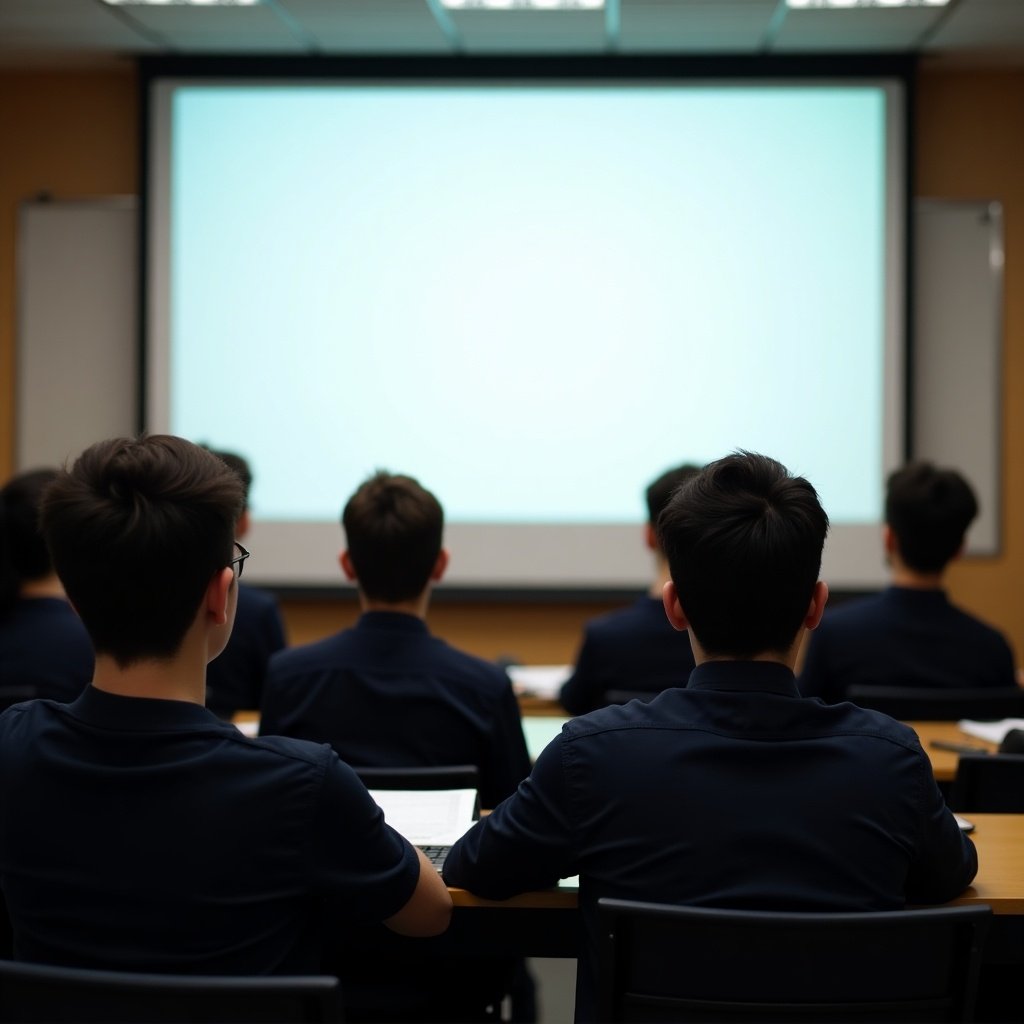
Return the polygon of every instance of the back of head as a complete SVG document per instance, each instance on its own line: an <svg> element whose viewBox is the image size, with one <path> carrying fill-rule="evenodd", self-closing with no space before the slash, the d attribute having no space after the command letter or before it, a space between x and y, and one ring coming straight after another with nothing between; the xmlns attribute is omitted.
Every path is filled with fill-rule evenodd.
<svg viewBox="0 0 1024 1024"><path fill-rule="evenodd" d="M181 438L154 434L136 439L115 439L92 445L51 484L42 503L41 524L58 574L89 633L97 653L112 656L122 668L139 660L170 659L178 650L214 574L228 565L234 554L234 527L243 505L243 488L238 476L213 454Z"/></svg>
<svg viewBox="0 0 1024 1024"><path fill-rule="evenodd" d="M56 469L47 468L24 472L14 477L0 489L0 615L9 610L15 602L24 583L45 578L53 572L49 553L39 526L39 510L44 491L57 475Z"/></svg>
<svg viewBox="0 0 1024 1024"><path fill-rule="evenodd" d="M674 494L658 521L659 536L681 604L695 637L709 656L740 658L789 650L806 616L818 577L828 520L812 485L804 478L791 476L779 462L761 455L741 452L711 463Z"/></svg>
<svg viewBox="0 0 1024 1024"><path fill-rule="evenodd" d="M690 480L700 472L700 467L693 464L684 464L668 470L662 474L647 487L645 495L648 512L648 522L652 525L656 525L660 514L667 505L674 492L683 484Z"/></svg>
<svg viewBox="0 0 1024 1024"><path fill-rule="evenodd" d="M398 603L415 599L426 589L441 549L443 526L443 510L435 496L410 477L380 471L360 486L346 504L342 517L349 552L361 591L370 599L387 603Z"/></svg>
<svg viewBox="0 0 1024 1024"><path fill-rule="evenodd" d="M247 460L242 456L234 452L220 450L208 449L236 473L243 485L245 506L248 507L249 501L249 496L253 481L253 476L251 468Z"/></svg>
<svg viewBox="0 0 1024 1024"><path fill-rule="evenodd" d="M920 573L933 574L941 572L960 550L968 527L978 513L978 505L973 490L964 478L954 470L937 468L929 462L920 461L910 463L890 475L887 484L885 512L886 521L895 535L901 560L912 570Z"/></svg>

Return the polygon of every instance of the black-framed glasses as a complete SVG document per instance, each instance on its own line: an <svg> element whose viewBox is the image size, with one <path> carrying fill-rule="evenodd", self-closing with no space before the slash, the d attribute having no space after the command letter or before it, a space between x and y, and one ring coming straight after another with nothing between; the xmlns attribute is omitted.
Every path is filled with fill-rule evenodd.
<svg viewBox="0 0 1024 1024"><path fill-rule="evenodd" d="M240 579L243 574L244 563L250 557L250 552L240 543L236 541L234 546L239 550L240 554L231 560L229 564L232 568L236 579Z"/></svg>

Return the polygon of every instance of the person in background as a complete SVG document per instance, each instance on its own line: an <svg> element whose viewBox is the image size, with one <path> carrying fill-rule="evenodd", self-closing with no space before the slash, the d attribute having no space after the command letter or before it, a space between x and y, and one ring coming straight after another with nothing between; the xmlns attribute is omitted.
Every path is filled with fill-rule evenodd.
<svg viewBox="0 0 1024 1024"><path fill-rule="evenodd" d="M23 699L39 697L68 701L77 697L92 678L94 658L87 632L66 598L64 589L53 569L49 552L38 525L39 506L44 490L58 476L55 468L26 471L9 480L0 491L0 708Z"/></svg>
<svg viewBox="0 0 1024 1024"><path fill-rule="evenodd" d="M356 767L475 765L480 771L480 801L485 808L495 807L512 794L531 768L518 706L508 675L496 665L456 649L431 634L425 621L433 587L444 575L450 557L442 545L443 509L435 496L410 477L379 471L358 488L344 507L342 519L347 545L338 558L344 575L356 583L362 614L355 626L320 641L279 652L270 661L261 713L260 734L294 736L330 744L344 760ZM417 953L403 962L404 989L399 990L389 979L396 962L347 950L339 963L348 1017L379 1020L441 1021L497 1019L502 994L512 991L517 1020L535 1019L533 981L519 958L495 957L425 959Z"/></svg>
<svg viewBox="0 0 1024 1024"><path fill-rule="evenodd" d="M979 510L973 490L960 473L922 461L910 463L892 474L887 483L883 545L890 571L891 585L878 595L846 603L825 616L820 628L810 637L799 683L802 693L832 703L844 700L849 686L864 685L941 688L1012 687L1017 685L1013 652L1003 634L952 604L945 590L946 573L951 563L963 553L966 531Z"/></svg>
<svg viewBox="0 0 1024 1024"><path fill-rule="evenodd" d="M688 629L696 664L685 688L670 688L649 702L610 706L569 721L542 754L518 791L453 845L442 871L447 882L493 900L550 887L561 878L580 874L580 904L586 935L579 960L576 1020L589 1021L595 1017L598 961L597 901L603 897L711 907L787 911L870 911L902 908L907 902L940 903L958 896L977 871L977 853L948 810L914 731L884 715L847 704L828 705L800 696L793 670L803 633L819 623L829 592L818 576L828 521L811 484L761 454L738 453L712 463L675 492L657 523L672 575L664 590L665 613L678 630Z"/></svg>
<svg viewBox="0 0 1024 1024"><path fill-rule="evenodd" d="M433 936L448 927L452 899L427 859L391 828L357 776L328 747L290 739L249 739L205 709L205 669L229 639L246 552L235 543L235 524L244 502L242 483L217 457L179 437L154 435L93 444L46 489L40 520L58 575L89 633L97 657L93 681L71 704L29 700L0 714L0 886L10 914L16 959L48 964L142 972L240 975L320 973L325 933L377 921L404 935Z"/></svg>
<svg viewBox="0 0 1024 1024"><path fill-rule="evenodd" d="M651 697L666 687L684 685L694 663L687 635L674 629L665 615L661 592L669 576L667 561L659 543L655 525L661 512L676 489L699 472L699 467L687 463L665 472L649 485L645 493L648 515L644 531L646 545L655 557L655 574L648 592L628 607L607 613L587 623L573 673L561 688L559 701L571 715L583 714L608 704L608 691L625 691L632 695Z"/></svg>
<svg viewBox="0 0 1024 1024"><path fill-rule="evenodd" d="M272 593L248 584L239 584L235 624L229 642L223 653L207 667L207 706L222 718L229 719L238 711L258 709L261 704L264 681L270 657L286 646L285 631L278 603ZM236 529L236 539L243 540L250 530L250 493L253 479L250 466L242 456L232 452L214 451L215 455L239 476L245 491L245 504Z"/></svg>
<svg viewBox="0 0 1024 1024"><path fill-rule="evenodd" d="M410 477L379 472L357 489L345 506L342 519L348 547L338 556L342 572L357 585L362 614L355 626L315 643L278 652L270 660L261 712L260 734L293 736L329 743L347 763L363 767L476 765L480 772L482 806L491 809L511 794L531 769L518 704L504 669L452 647L430 633L426 621L432 587L442 579L450 557L442 545L443 511L435 496Z"/></svg>

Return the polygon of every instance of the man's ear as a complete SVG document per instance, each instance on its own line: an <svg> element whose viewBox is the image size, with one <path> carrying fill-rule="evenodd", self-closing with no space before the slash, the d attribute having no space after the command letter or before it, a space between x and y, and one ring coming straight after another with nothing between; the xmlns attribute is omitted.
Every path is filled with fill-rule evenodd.
<svg viewBox="0 0 1024 1024"><path fill-rule="evenodd" d="M249 509L246 507L242 512L237 521L235 529L236 537L243 538L248 534L251 526L251 517Z"/></svg>
<svg viewBox="0 0 1024 1024"><path fill-rule="evenodd" d="M353 562L347 549L340 552L338 558L339 564L346 578L351 581L356 582L357 578Z"/></svg>
<svg viewBox="0 0 1024 1024"><path fill-rule="evenodd" d="M213 624L218 626L223 625L227 622L231 589L235 581L234 572L231 567L225 567L219 571L212 577L207 589L205 597L205 609Z"/></svg>
<svg viewBox="0 0 1024 1024"><path fill-rule="evenodd" d="M669 622L676 630L683 631L687 630L689 626L688 619L679 601L675 584L670 580L664 584L662 594L664 608Z"/></svg>
<svg viewBox="0 0 1024 1024"><path fill-rule="evenodd" d="M433 569L430 576L430 580L435 583L440 582L444 575L448 567L450 558L449 553L445 548L442 548L439 553Z"/></svg>
<svg viewBox="0 0 1024 1024"><path fill-rule="evenodd" d="M886 523L882 528L883 547L886 554L890 556L897 551L897 544L895 532L890 525Z"/></svg>
<svg viewBox="0 0 1024 1024"><path fill-rule="evenodd" d="M827 583L819 579L815 584L807 614L804 621L804 627L810 630L815 629L820 622L825 609L829 593Z"/></svg>
<svg viewBox="0 0 1024 1024"><path fill-rule="evenodd" d="M645 524L644 533L644 540L647 548L653 551L658 551L657 533L655 527L649 522Z"/></svg>

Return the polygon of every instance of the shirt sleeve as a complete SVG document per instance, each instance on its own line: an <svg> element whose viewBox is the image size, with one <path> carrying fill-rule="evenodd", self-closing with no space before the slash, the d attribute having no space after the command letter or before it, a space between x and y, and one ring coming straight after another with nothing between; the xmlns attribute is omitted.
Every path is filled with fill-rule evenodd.
<svg viewBox="0 0 1024 1024"><path fill-rule="evenodd" d="M328 911L354 921L381 921L400 911L412 896L419 878L419 860L413 847L397 832L386 823L383 814L353 770L330 751L318 806L312 828L310 851L312 887L325 904Z"/></svg>
<svg viewBox="0 0 1024 1024"><path fill-rule="evenodd" d="M919 774L923 796L921 814L920 838L908 872L906 884L906 897L909 904L934 904L946 902L957 897L971 884L977 872L977 851L972 841L959 827L953 815L948 808L935 780L929 761L922 749L918 748Z"/></svg>
<svg viewBox="0 0 1024 1024"><path fill-rule="evenodd" d="M486 808L494 808L513 793L530 772L530 760L523 730L520 709L510 681L505 677L506 684L497 705L488 738L485 761L481 768L481 803Z"/></svg>
<svg viewBox="0 0 1024 1024"><path fill-rule="evenodd" d="M447 884L464 888L486 898L504 899L521 892L550 888L561 878L578 874L562 761L563 740L559 736L543 751L530 775L519 787L516 793L478 823L454 845L445 862L443 876Z"/></svg>

